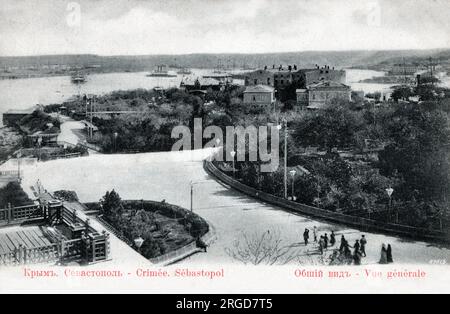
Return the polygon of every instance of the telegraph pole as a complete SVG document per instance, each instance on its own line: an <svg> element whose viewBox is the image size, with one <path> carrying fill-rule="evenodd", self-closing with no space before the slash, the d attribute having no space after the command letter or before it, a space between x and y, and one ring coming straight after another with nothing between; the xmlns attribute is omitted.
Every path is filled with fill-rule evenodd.
<svg viewBox="0 0 450 314"><path fill-rule="evenodd" d="M287 142L288 136L287 138L288 131L287 122L288 121L284 120L285 125L285 129L284 148L284 198L287 199Z"/></svg>

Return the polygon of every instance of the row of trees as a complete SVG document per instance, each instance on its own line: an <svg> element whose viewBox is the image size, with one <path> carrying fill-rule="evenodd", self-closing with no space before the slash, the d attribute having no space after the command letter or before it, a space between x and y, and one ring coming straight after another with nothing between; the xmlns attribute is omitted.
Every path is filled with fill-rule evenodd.
<svg viewBox="0 0 450 314"><path fill-rule="evenodd" d="M449 114L441 109L440 102L432 104L425 102L418 104L404 103L353 110L349 104L337 103L323 110L295 115L286 115L291 132L288 138L288 167L302 166L309 170L309 174L299 174L295 176L294 195L298 197L297 201L331 210L340 211L391 221L396 219L390 209L400 213L398 222L423 227L436 227L439 220L450 214L447 196L450 191L450 164L449 159L450 125ZM282 197L283 191L284 168L280 167L275 173L259 173L259 163L243 162L236 162L236 177L244 183ZM307 157L299 155L306 146L315 146L327 153L321 156ZM345 159L335 152L335 149L346 150L350 152ZM386 188L393 188L391 207L388 208L389 196L386 192ZM377 143L375 149L367 147L367 140ZM280 154L282 157L284 144L281 136ZM358 154L366 157L357 159ZM231 169L231 162L225 168Z"/></svg>

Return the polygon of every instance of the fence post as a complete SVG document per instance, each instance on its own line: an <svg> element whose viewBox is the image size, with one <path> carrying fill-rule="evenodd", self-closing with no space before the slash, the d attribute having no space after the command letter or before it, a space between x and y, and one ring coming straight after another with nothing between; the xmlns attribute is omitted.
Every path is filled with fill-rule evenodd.
<svg viewBox="0 0 450 314"><path fill-rule="evenodd" d="M64 259L65 253L65 241L63 240L61 240L61 260Z"/></svg>
<svg viewBox="0 0 450 314"><path fill-rule="evenodd" d="M105 241L105 261L107 258L108 260L110 247L109 242L109 233L107 233L104 229L102 233L103 234Z"/></svg>
<svg viewBox="0 0 450 314"><path fill-rule="evenodd" d="M18 251L19 260L19 264L22 264L23 261L22 256L23 251L22 248L22 244L19 244Z"/></svg>
<svg viewBox="0 0 450 314"><path fill-rule="evenodd" d="M24 264L27 264L27 248L25 245L23 248L23 254Z"/></svg>
<svg viewBox="0 0 450 314"><path fill-rule="evenodd" d="M7 215L7 221L9 225L10 222L12 217L11 216L12 211L11 209L11 205L9 202L8 204L7 208L8 206Z"/></svg>

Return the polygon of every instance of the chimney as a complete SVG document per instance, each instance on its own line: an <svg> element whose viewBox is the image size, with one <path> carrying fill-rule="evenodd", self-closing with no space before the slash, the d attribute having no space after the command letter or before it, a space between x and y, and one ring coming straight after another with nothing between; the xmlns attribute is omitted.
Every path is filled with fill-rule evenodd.
<svg viewBox="0 0 450 314"><path fill-rule="evenodd" d="M275 69L275 65L274 63L272 69Z"/></svg>
<svg viewBox="0 0 450 314"><path fill-rule="evenodd" d="M297 66L298 65L294 64L294 70L297 70Z"/></svg>
<svg viewBox="0 0 450 314"><path fill-rule="evenodd" d="M288 70L291 71L292 71L292 66L290 65L288 65Z"/></svg>
<svg viewBox="0 0 450 314"><path fill-rule="evenodd" d="M267 65L265 65L264 70L267 70Z"/></svg>

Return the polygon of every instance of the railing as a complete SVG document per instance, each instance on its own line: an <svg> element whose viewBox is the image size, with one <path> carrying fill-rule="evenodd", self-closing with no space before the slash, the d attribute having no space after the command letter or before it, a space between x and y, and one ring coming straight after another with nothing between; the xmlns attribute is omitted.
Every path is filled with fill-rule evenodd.
<svg viewBox="0 0 450 314"><path fill-rule="evenodd" d="M61 242L61 246L60 248L61 252L61 256L65 259L70 259L81 258L82 256L82 239L80 239L82 238L64 241Z"/></svg>
<svg viewBox="0 0 450 314"><path fill-rule="evenodd" d="M134 247L134 244L124 236L120 233L110 224L100 216L97 216L97 220L111 233L131 247Z"/></svg>
<svg viewBox="0 0 450 314"><path fill-rule="evenodd" d="M17 207L11 207L3 209L0 209L0 225L9 224L15 224L23 222L29 219L33 219L42 217L42 212L40 206L33 204Z"/></svg>
<svg viewBox="0 0 450 314"><path fill-rule="evenodd" d="M11 251L6 253L0 254L0 265L7 266L14 266L28 264L44 263L53 262L58 260L60 255L59 251L58 244L55 243L47 245L33 248L29 248L22 246L20 246Z"/></svg>
<svg viewBox="0 0 450 314"><path fill-rule="evenodd" d="M201 249L197 247L196 241L194 241L176 250L154 258L149 259L152 263L157 264L165 264L163 263L169 264L173 263L182 258L195 253L201 251ZM201 238L203 242L208 243L212 241L216 235L214 230L211 224L209 222L209 231Z"/></svg>
<svg viewBox="0 0 450 314"><path fill-rule="evenodd" d="M180 257L183 256L188 253L193 253L200 250L196 245L196 241L193 241L179 249L176 250L157 257L149 259L152 263L157 264L161 263L164 261L172 260L176 258L176 257Z"/></svg>
<svg viewBox="0 0 450 314"><path fill-rule="evenodd" d="M204 165L205 170L217 179L222 182L239 191L252 197L275 205L285 209L312 217L357 228L366 231L378 231L429 240L434 240L446 242L450 242L450 234L447 232L432 230L410 226L391 223L386 223L361 217L344 214L290 201L253 188L241 183L225 174L215 167L213 163L205 160Z"/></svg>
<svg viewBox="0 0 450 314"><path fill-rule="evenodd" d="M73 158L82 156L82 154L80 153L69 153L71 154L55 155L51 155L47 158L50 160L62 159Z"/></svg>
<svg viewBox="0 0 450 314"><path fill-rule="evenodd" d="M78 142L75 146L75 144L64 141L57 141L57 144L61 146L63 146L65 145L69 147L74 148L78 146L81 147L88 149L93 150L97 152L101 152L100 148L93 144L87 143L88 142L84 143Z"/></svg>
<svg viewBox="0 0 450 314"><path fill-rule="evenodd" d="M2 176L15 177L19 177L19 171L17 170L2 170L4 171L0 171L0 177ZM20 171L20 174L23 175L23 171Z"/></svg>
<svg viewBox="0 0 450 314"><path fill-rule="evenodd" d="M108 259L110 254L109 235L105 232L100 232L95 229L85 220L79 217L74 211L62 206L58 221L63 223L77 231L79 236L74 239L68 240L62 240L58 238L52 238L48 236L54 243L50 245L35 248L19 247L9 252L0 254L0 265L18 265L30 263L34 263L47 262L66 259L77 260L82 259L89 263L96 262ZM15 224L24 222L31 219L40 218L44 218L44 211L40 205L32 205L3 209L0 209L0 225L5 224ZM80 232L84 230L84 235Z"/></svg>

